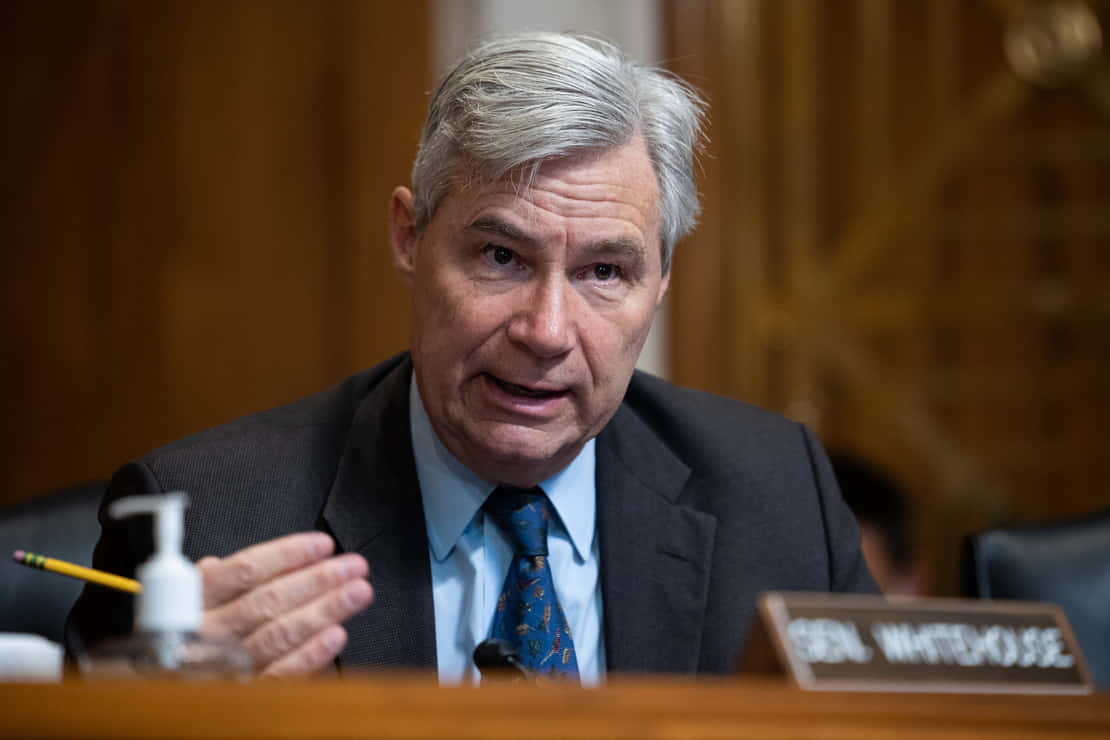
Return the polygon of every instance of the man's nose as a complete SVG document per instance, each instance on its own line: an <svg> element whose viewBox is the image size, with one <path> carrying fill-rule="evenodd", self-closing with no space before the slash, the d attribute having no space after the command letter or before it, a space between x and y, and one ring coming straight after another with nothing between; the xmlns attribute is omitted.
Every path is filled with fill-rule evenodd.
<svg viewBox="0 0 1110 740"><path fill-rule="evenodd" d="M565 285L559 279L532 282L522 293L521 302L508 327L509 338L539 357L554 357L565 353L573 348L575 340L575 323L571 315L573 299Z"/></svg>

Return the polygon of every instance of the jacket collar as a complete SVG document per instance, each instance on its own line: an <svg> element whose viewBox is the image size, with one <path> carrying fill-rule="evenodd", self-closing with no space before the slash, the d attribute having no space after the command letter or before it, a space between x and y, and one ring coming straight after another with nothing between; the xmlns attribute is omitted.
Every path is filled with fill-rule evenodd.
<svg viewBox="0 0 1110 740"><path fill-rule="evenodd" d="M413 458L408 414L408 388L412 372L411 359L406 356L359 404L322 516L341 551L361 553L370 565L370 579L377 595L371 606L345 623L350 638L338 661L341 668L376 666L434 667L436 663L433 598L424 515Z"/></svg>

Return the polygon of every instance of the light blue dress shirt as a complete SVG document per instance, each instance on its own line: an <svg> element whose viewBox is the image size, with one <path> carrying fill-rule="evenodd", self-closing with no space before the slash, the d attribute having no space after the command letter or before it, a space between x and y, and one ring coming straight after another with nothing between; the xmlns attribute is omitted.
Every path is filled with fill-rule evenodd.
<svg viewBox="0 0 1110 740"><path fill-rule="evenodd" d="M411 436L429 540L439 683L479 682L480 675L472 660L474 647L489 636L496 604L512 557L512 546L496 524L484 516L481 506L496 484L483 480L458 461L439 441L424 408L414 377L410 385ZM598 546L596 531L595 442L591 439L567 468L541 484L558 515L548 532L549 561L556 592L571 629L582 685L600 684L605 670Z"/></svg>

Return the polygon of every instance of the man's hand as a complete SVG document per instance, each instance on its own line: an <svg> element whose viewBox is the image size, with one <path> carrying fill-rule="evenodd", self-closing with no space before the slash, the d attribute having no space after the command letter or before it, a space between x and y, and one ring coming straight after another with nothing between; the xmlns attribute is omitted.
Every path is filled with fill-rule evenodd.
<svg viewBox="0 0 1110 740"><path fill-rule="evenodd" d="M206 635L236 635L252 656L259 673L273 677L314 673L331 662L344 647L348 636L340 623L367 607L373 599L366 560L356 553L333 556L334 542L323 532L293 534L241 550L225 558L206 557L196 563L203 579L205 609L203 630Z"/></svg>

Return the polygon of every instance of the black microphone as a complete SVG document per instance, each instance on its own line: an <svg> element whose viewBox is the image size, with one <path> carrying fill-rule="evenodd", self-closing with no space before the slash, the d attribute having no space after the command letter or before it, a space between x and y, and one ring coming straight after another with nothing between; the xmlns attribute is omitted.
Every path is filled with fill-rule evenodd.
<svg viewBox="0 0 1110 740"><path fill-rule="evenodd" d="M521 663L519 652L513 648L511 644L505 640L492 638L484 641L475 648L473 655L474 662L481 672L483 679L498 680L535 679L535 674Z"/></svg>

